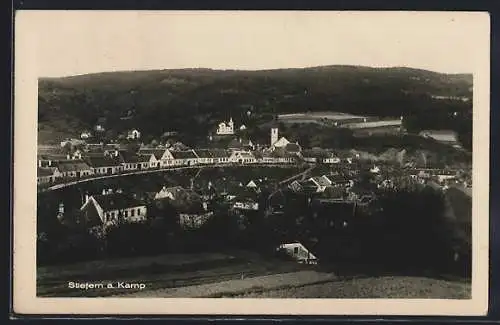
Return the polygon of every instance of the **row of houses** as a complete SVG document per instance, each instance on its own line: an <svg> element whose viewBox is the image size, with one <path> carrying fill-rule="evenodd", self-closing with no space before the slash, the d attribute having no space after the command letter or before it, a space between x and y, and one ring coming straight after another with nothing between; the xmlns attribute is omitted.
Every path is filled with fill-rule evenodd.
<svg viewBox="0 0 500 325"><path fill-rule="evenodd" d="M283 148L276 149L272 151L231 150L217 149L175 150L156 148L141 148L136 152L131 152L114 148L110 148L97 152L88 152L76 151L71 154L43 154L38 156L38 184L50 183L62 178L79 178L93 176L111 175L126 172L151 169L200 165L227 164L294 164L306 162L340 163L342 159L313 153L304 156L300 153L290 152Z"/></svg>

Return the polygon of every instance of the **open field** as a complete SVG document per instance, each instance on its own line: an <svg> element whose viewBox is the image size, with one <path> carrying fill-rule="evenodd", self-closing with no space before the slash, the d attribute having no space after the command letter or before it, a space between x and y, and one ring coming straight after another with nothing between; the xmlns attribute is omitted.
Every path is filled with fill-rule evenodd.
<svg viewBox="0 0 500 325"><path fill-rule="evenodd" d="M247 278L278 274L281 278L281 274L301 271L308 267L292 262L286 262L270 258L266 258L250 253L238 252L234 254L206 254L166 255L151 257L130 258L96 261L65 266L54 266L38 268L37 277L37 296L50 296L75 297L79 296L92 297L101 297L124 294L132 294L131 289L114 289L102 288L85 290L68 288L68 283L72 281L80 283L116 283L120 281L145 284L147 292L159 290L156 294L176 292L182 288L176 295L188 294L188 296L197 295L196 289L184 289L184 287L196 288L197 286L233 280L241 280L242 275ZM200 295L206 291L199 291Z"/></svg>
<svg viewBox="0 0 500 325"><path fill-rule="evenodd" d="M37 295L45 297L135 297L203 297L207 298L228 297L310 298L402 298L467 298L470 294L470 285L465 283L415 277L338 276L331 272L289 261L284 261L247 252L233 252L231 253L174 254L151 257L129 258L95 261L70 265L43 267L38 268L37 277ZM78 289L70 288L69 282L81 283L104 284L101 288ZM145 284L145 289L117 288L117 282ZM107 288L108 283L113 284L116 288Z"/></svg>
<svg viewBox="0 0 500 325"><path fill-rule="evenodd" d="M471 299L471 285L467 283L453 282L433 279L414 277L375 277L373 278L358 278L347 280L334 280L317 284L297 286L270 290L258 290L250 291L244 294L232 297L249 298L287 298L291 297L298 298L345 298L349 299L372 298L422 298L445 299Z"/></svg>
<svg viewBox="0 0 500 325"><path fill-rule="evenodd" d="M399 119L395 119L391 120L371 121L370 121L358 123L351 123L347 125L348 128L353 129L368 129L373 128L394 127L398 127L402 125L402 121Z"/></svg>
<svg viewBox="0 0 500 325"><path fill-rule="evenodd" d="M338 112L309 112L305 113L285 114L278 115L278 121L283 123L290 124L314 123L321 124L325 124L324 121L325 119L331 122L339 122L344 124L346 123L361 122L365 119L370 120L374 118L371 118L344 113Z"/></svg>
<svg viewBox="0 0 500 325"><path fill-rule="evenodd" d="M334 279L334 274L317 272L312 270L306 270L294 272L251 277L244 279L236 279L214 283L199 285L189 286L178 288L169 288L151 291L143 291L124 296L133 297L167 297L171 298L175 297L203 298L215 298L219 297L232 296L249 292L267 290L273 290L277 288L300 286L311 284L323 283Z"/></svg>

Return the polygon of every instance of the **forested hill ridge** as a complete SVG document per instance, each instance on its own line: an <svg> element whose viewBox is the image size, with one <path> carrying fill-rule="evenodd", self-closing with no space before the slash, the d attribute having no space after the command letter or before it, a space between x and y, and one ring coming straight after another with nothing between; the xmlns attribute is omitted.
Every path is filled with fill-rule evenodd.
<svg viewBox="0 0 500 325"><path fill-rule="evenodd" d="M190 132L199 135L206 135L218 121L232 117L237 124L244 123L248 126L256 126L267 120L272 120L275 114L311 111L330 111L386 117L409 116L417 128L457 128L457 125L447 125L450 112L456 112L468 121L472 116L472 74L445 74L418 69L404 68L374 68L355 66L324 66L310 68L250 71L194 69L111 72L56 78L40 78L38 103L39 125L39 142L56 141L68 136L77 137L83 129L92 129L97 123L104 124L109 133L116 134L132 127L139 129L146 136L158 136L167 131Z"/></svg>

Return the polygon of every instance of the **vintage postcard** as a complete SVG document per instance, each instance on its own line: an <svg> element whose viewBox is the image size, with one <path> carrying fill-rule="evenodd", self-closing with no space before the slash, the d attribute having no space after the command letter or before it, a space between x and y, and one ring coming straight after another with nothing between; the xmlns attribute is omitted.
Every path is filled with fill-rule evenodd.
<svg viewBox="0 0 500 325"><path fill-rule="evenodd" d="M488 304L490 15L478 12L136 11L18 11L15 16L14 239L13 292L14 312L24 314L371 315L484 315Z"/></svg>

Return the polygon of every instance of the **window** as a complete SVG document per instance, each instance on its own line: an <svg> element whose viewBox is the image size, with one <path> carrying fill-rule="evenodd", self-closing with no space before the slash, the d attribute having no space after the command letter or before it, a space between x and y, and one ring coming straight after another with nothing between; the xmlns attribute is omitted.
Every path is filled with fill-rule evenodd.
<svg viewBox="0 0 500 325"><path fill-rule="evenodd" d="M114 219L115 218L115 214L113 211L111 214L111 218Z"/></svg>
<svg viewBox="0 0 500 325"><path fill-rule="evenodd" d="M293 249L294 254L298 254L299 250L299 248L298 247L294 247L294 251Z"/></svg>
<svg viewBox="0 0 500 325"><path fill-rule="evenodd" d="M127 218L128 216L128 211L125 211L124 213L124 217Z"/></svg>
<svg viewBox="0 0 500 325"><path fill-rule="evenodd" d="M132 209L131 212L131 217L134 217L135 212L136 211Z"/></svg>
<svg viewBox="0 0 500 325"><path fill-rule="evenodd" d="M141 213L140 208L138 208L137 211L137 215L140 215Z"/></svg>

